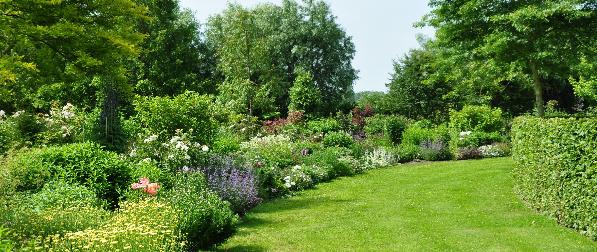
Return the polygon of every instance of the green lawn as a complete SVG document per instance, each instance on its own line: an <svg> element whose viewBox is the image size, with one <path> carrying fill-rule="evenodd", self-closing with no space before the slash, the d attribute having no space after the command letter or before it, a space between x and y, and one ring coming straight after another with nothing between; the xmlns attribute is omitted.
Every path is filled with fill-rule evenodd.
<svg viewBox="0 0 597 252"><path fill-rule="evenodd" d="M306 191L292 198L275 200L261 205L245 217L237 234L219 249L234 251L443 251L597 251L597 243L590 240L571 230L557 225L555 221L535 213L523 205L513 192L510 172L514 163L508 158L473 161L443 162L406 165L372 171L364 175L339 179L333 182L321 185L316 189Z"/></svg>

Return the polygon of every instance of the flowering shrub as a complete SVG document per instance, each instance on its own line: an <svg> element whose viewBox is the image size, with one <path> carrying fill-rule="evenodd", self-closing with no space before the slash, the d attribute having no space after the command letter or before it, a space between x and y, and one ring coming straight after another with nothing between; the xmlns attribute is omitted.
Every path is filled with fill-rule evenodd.
<svg viewBox="0 0 597 252"><path fill-rule="evenodd" d="M258 195L258 181L253 171L236 166L231 158L227 157L223 158L213 158L214 160L207 166L202 168L201 171L205 174L209 188L220 196L224 200L229 202L233 211L239 214L243 214L254 207L261 202L261 198Z"/></svg>
<svg viewBox="0 0 597 252"><path fill-rule="evenodd" d="M366 167L370 169L389 166L397 163L398 158L393 152L389 151L384 148L377 148L372 151L366 153L363 158L363 161Z"/></svg>
<svg viewBox="0 0 597 252"><path fill-rule="evenodd" d="M146 136L140 136L139 140L131 147L128 156L135 160L149 162L154 162L161 168L167 171L175 171L184 167L195 166L205 162L209 148L208 146L191 140L191 136L193 133L193 129L188 132L184 132L183 130L177 129L172 137L163 142L157 134L150 134Z"/></svg>
<svg viewBox="0 0 597 252"><path fill-rule="evenodd" d="M61 108L55 104L53 104L49 114L43 114L43 121L45 125L45 131L40 134L41 141L45 144L49 144L72 143L79 134L83 127L84 117L80 115L76 107L69 103Z"/></svg>
<svg viewBox="0 0 597 252"><path fill-rule="evenodd" d="M190 91L172 98L166 97L139 97L134 103L137 114L135 121L143 128L150 132L159 136L162 142L172 137L172 133L179 129L188 133L188 139L193 142L200 142L203 144L211 145L214 136L217 128L217 123L214 118L211 97L200 95Z"/></svg>
<svg viewBox="0 0 597 252"><path fill-rule="evenodd" d="M309 176L312 180L314 184L321 183L329 180L329 176L328 171L332 169L327 169L322 165L302 165L302 168L305 174Z"/></svg>
<svg viewBox="0 0 597 252"><path fill-rule="evenodd" d="M510 155L510 147L508 144L504 143L497 143L490 145L486 145L479 147L479 151L482 156L485 157L501 157Z"/></svg>
<svg viewBox="0 0 597 252"><path fill-rule="evenodd" d="M109 217L109 211L102 209L105 204L96 197L95 193L83 186L77 185L73 185L62 182L54 182L46 184L39 192L32 194L19 194L3 198L3 204L0 204L0 222L6 225L11 231L12 241L23 241L37 237L44 237L55 234L63 234L67 232L83 230L87 228L96 227L103 224Z"/></svg>
<svg viewBox="0 0 597 252"><path fill-rule="evenodd" d="M305 173L303 167L299 165L296 165L291 168L286 170L282 173L284 185L285 188L292 191L304 190L305 189L314 186L313 181L309 175Z"/></svg>
<svg viewBox="0 0 597 252"><path fill-rule="evenodd" d="M287 135L271 135L269 136L252 138L250 141L241 143L241 150L249 167L256 168L272 167L273 168L279 169L291 166L297 164L294 155L295 145Z"/></svg>

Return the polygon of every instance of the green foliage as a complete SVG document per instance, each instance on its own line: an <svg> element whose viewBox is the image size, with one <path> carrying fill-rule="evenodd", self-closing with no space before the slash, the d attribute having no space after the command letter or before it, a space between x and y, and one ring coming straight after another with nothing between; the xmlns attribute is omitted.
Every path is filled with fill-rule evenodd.
<svg viewBox="0 0 597 252"><path fill-rule="evenodd" d="M591 102L597 102L597 75L595 74L597 71L597 64L588 62L590 61L584 56L576 67L575 71L579 73L577 78L570 77L569 80L574 88L575 94Z"/></svg>
<svg viewBox="0 0 597 252"><path fill-rule="evenodd" d="M241 150L249 166L259 168L264 167L268 168L268 167L280 169L295 165L296 164L295 155L295 146L288 136L282 135L270 135L272 136L256 137L247 142L241 143Z"/></svg>
<svg viewBox="0 0 597 252"><path fill-rule="evenodd" d="M190 251L196 251L200 249L208 249L224 241L233 234L238 218L230 209L229 203L223 201L214 193L209 191L202 175L198 173L191 174L182 174L177 177L172 191L168 197L178 212L177 232L179 236L178 238L185 242L185 250Z"/></svg>
<svg viewBox="0 0 597 252"><path fill-rule="evenodd" d="M422 49L412 50L406 55L398 61L394 63L394 72L388 85L389 91L387 95L389 110L393 113L399 114L414 119L431 119L439 121L446 120L445 115L452 102L447 95L453 88L446 80L431 78L431 75L438 72L437 68L434 64L438 53L426 46Z"/></svg>
<svg viewBox="0 0 597 252"><path fill-rule="evenodd" d="M139 44L143 38L142 34L135 31L136 22L146 18L146 8L131 0L118 0L105 2L83 1L72 2L58 1L3 1L0 5L0 60L2 67L2 74L0 86L0 104L5 104L12 108L28 109L37 108L48 109L52 101L58 101L63 104L70 102L88 108L97 104L97 91L104 87L93 86L91 79L95 76L116 76L116 80L125 76L124 62L137 54ZM122 81L117 84L124 86L127 83Z"/></svg>
<svg viewBox="0 0 597 252"><path fill-rule="evenodd" d="M465 131L480 132L503 132L505 129L505 125L501 109L497 108L492 108L488 106L480 106L468 105L463 107L463 109L459 111L450 110L450 127L461 132Z"/></svg>
<svg viewBox="0 0 597 252"><path fill-rule="evenodd" d="M16 232L14 238L21 240L35 238L39 236L45 237L56 234L62 235L68 232L74 232L101 225L109 218L109 212L102 208L104 202L98 199L94 192L82 186L68 184L64 182L50 182L43 187L40 191L32 194L19 194L5 198L4 204L0 205L0 210L2 210L0 217L1 222L7 224L6 227Z"/></svg>
<svg viewBox="0 0 597 252"><path fill-rule="evenodd" d="M486 75L493 75L491 82L498 83L503 80L520 79L522 84L533 83L536 106L539 115L543 117L544 107L543 96L544 84L542 79L546 76L557 76L566 79L570 67L578 64L583 55L593 55L596 44L593 31L597 29L597 14L595 4L589 0L554 0L521 2L515 1L506 2L496 1L463 1L435 0L430 2L431 11L422 22L436 28L436 36L439 46L448 49L452 62L465 62L462 67L453 68L453 75L464 76L476 72ZM482 83L483 77L475 82L473 77L473 84Z"/></svg>
<svg viewBox="0 0 597 252"><path fill-rule="evenodd" d="M359 92L355 94L355 99L356 103L359 108L363 109L367 107L371 107L376 114L389 114L391 109L390 108L391 104L388 101L387 94L383 92L375 91L362 91L364 92Z"/></svg>
<svg viewBox="0 0 597 252"><path fill-rule="evenodd" d="M353 143L354 142L352 137L350 134L343 132L330 132L325 135L323 139L323 145L326 147L340 147L349 148Z"/></svg>
<svg viewBox="0 0 597 252"><path fill-rule="evenodd" d="M320 91L316 87L311 73L307 71L298 71L297 76L292 87L289 92L290 99L290 103L288 107L288 111L303 111L308 114L315 112L319 106L322 98Z"/></svg>
<svg viewBox="0 0 597 252"><path fill-rule="evenodd" d="M412 161L420 158L421 154L421 146L410 143L402 143L397 149L398 156L401 163L411 162Z"/></svg>
<svg viewBox="0 0 597 252"><path fill-rule="evenodd" d="M597 214L597 196L595 176L597 169L595 162L597 158L597 131L595 118L582 119L566 118L542 119L531 117L519 117L514 120L512 131L513 157L516 163L513 173L516 183L516 191L531 207L551 216L563 225L577 230L594 240L597 239L597 223L594 218Z"/></svg>
<svg viewBox="0 0 597 252"><path fill-rule="evenodd" d="M99 198L107 200L111 207L115 207L125 190L129 187L131 180L130 174L131 168L130 164L120 158L117 154L105 151L97 144L87 143L71 144L61 146L26 150L11 154L6 160L2 168L9 179L0 183L9 183L9 185L3 185L18 191L38 191L48 182L52 180L84 185L94 192ZM11 189L3 188L10 193Z"/></svg>
<svg viewBox="0 0 597 252"><path fill-rule="evenodd" d="M191 92L186 92L173 98L163 97L139 97L135 102L136 119L142 128L146 129L148 133L159 135L163 140L173 136L177 129L186 132L193 131L191 138L192 141L196 141L202 144L211 144L217 128L217 124L214 120L210 97Z"/></svg>
<svg viewBox="0 0 597 252"><path fill-rule="evenodd" d="M396 144L400 144L402 140L402 135L408 124L408 122L405 118L398 116L387 116L378 114L374 116L366 118L365 132L368 137L383 136L387 138L391 143Z"/></svg>
<svg viewBox="0 0 597 252"><path fill-rule="evenodd" d="M320 119L314 120L307 122L307 130L311 132L313 134L319 134L321 133L326 134L330 132L333 132L342 130L342 128L338 120L336 120L332 118L324 118Z"/></svg>
<svg viewBox="0 0 597 252"><path fill-rule="evenodd" d="M202 39L200 31L200 25L196 20L191 11L186 9L180 10L179 0L142 0L141 2L148 7L148 15L153 19L141 21L137 30L147 35L139 47L143 49L131 68L133 69L136 93L145 96L171 96L181 94L188 90L203 93L215 93L215 83L218 77L214 75L215 67L215 61L213 53Z"/></svg>
<svg viewBox="0 0 597 252"><path fill-rule="evenodd" d="M327 170L328 177L330 179L342 176L346 176L355 174L356 170L359 170L361 168L355 167L356 163L352 162L349 157L352 150L346 148L338 147L329 147L318 151L314 151L312 155L305 157L304 162L307 165L311 165L320 166Z"/></svg>
<svg viewBox="0 0 597 252"><path fill-rule="evenodd" d="M386 135L388 136L392 143L396 144L400 144L402 141L402 136L407 126L407 121L403 118L402 118L395 116L392 116L388 117L386 122L385 129Z"/></svg>
<svg viewBox="0 0 597 252"><path fill-rule="evenodd" d="M312 75L311 86L316 88L317 92L309 92L309 96L321 93L321 106L311 108L322 114L328 114L351 107L353 93L352 84L356 78L356 72L351 63L355 50L351 39L337 23L328 5L322 1L312 1L298 2L292 0L282 2L281 6L270 4L264 4L248 9L236 4L231 4L222 14L211 17L207 25L207 42L216 52L219 70L225 78L224 84L219 86L220 94L218 98L221 103L233 108L238 112L260 117L273 112L285 113L291 102L290 91L293 84L305 82L296 69L303 69ZM312 96L305 101L294 100L297 107L312 103ZM307 93L300 93L301 97Z"/></svg>

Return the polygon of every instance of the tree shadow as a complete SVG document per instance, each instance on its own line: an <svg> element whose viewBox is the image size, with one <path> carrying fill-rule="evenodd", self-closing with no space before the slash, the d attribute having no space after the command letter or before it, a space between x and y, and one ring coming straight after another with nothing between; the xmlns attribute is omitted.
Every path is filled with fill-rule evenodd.
<svg viewBox="0 0 597 252"><path fill-rule="evenodd" d="M233 247L224 249L222 248L217 248L214 250L213 251L221 252L225 251L236 252L236 251L240 252L251 251L258 252L267 251L266 249L261 246L253 245L238 245Z"/></svg>

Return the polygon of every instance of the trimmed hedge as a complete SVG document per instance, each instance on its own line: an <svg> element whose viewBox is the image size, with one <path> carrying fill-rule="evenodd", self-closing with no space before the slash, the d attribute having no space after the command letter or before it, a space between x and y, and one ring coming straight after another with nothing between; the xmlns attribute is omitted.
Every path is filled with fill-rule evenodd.
<svg viewBox="0 0 597 252"><path fill-rule="evenodd" d="M532 117L519 117L514 120L512 131L513 157L516 163L514 174L517 192L531 207L556 219L560 224L577 230L595 241L597 237L597 118L584 119L566 118L543 119Z"/></svg>

